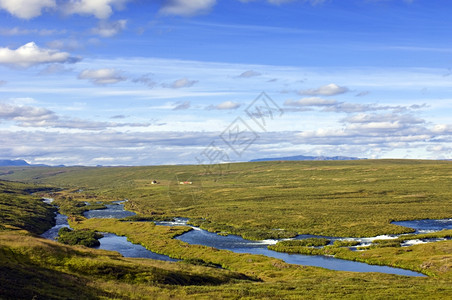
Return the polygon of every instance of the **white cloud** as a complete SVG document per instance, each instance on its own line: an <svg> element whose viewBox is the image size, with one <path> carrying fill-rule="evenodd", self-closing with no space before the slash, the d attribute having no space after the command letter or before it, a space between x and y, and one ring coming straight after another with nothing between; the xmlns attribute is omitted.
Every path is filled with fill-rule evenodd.
<svg viewBox="0 0 452 300"><path fill-rule="evenodd" d="M120 9L130 0L70 0L64 8L64 12L67 14L93 15L99 19L105 19L109 17L113 14L113 8Z"/></svg>
<svg viewBox="0 0 452 300"><path fill-rule="evenodd" d="M247 71L246 71L240 74L238 77L243 78L247 78L259 76L262 74L258 72L253 70L249 70Z"/></svg>
<svg viewBox="0 0 452 300"><path fill-rule="evenodd" d="M169 87L175 89L190 87L197 83L199 81L195 80L190 80L186 78L182 78L175 81L172 84L168 85L164 84L165 87Z"/></svg>
<svg viewBox="0 0 452 300"><path fill-rule="evenodd" d="M126 80L126 78L122 76L118 70L110 68L104 68L102 69L95 69L97 70L89 69L84 70L79 74L78 78L81 79L85 79L89 80L95 84L101 85L108 84L113 84Z"/></svg>
<svg viewBox="0 0 452 300"><path fill-rule="evenodd" d="M44 108L33 107L29 106L17 105L12 105L4 103L0 103L0 119L6 120L10 120L18 122L22 125L25 126L40 124L42 125L48 121L56 120L57 116L51 111Z"/></svg>
<svg viewBox="0 0 452 300"><path fill-rule="evenodd" d="M331 100L325 99L318 97L309 97L307 98L303 98L299 100L296 101L290 100L285 101L284 105L291 106L303 107L306 106L329 106L336 105L338 102L335 100Z"/></svg>
<svg viewBox="0 0 452 300"><path fill-rule="evenodd" d="M80 60L79 58L71 57L69 53L65 52L60 52L56 50L50 49L41 48L37 46L34 42L30 42L14 50L7 48L0 48L0 64L4 64L12 66L17 66L26 68L34 65L50 63L72 63Z"/></svg>
<svg viewBox="0 0 452 300"><path fill-rule="evenodd" d="M111 22L104 21L100 21L97 27L92 29L91 32L94 34L104 37L111 37L119 33L125 29L126 28L127 20L120 20Z"/></svg>
<svg viewBox="0 0 452 300"><path fill-rule="evenodd" d="M189 109L191 105L190 101L187 101L180 103L173 108L173 110L184 110Z"/></svg>
<svg viewBox="0 0 452 300"><path fill-rule="evenodd" d="M432 131L437 134L443 134L452 135L452 125L448 124L439 124L435 125Z"/></svg>
<svg viewBox="0 0 452 300"><path fill-rule="evenodd" d="M396 110L403 111L408 109L407 107L397 106L382 106L374 104L367 104L353 103L343 102L339 102L334 105L328 106L322 109L325 112L350 113L364 112L368 111L391 110Z"/></svg>
<svg viewBox="0 0 452 300"><path fill-rule="evenodd" d="M107 128L122 127L146 127L152 124L149 123L126 123L106 122L85 120L74 118L61 117L57 115L52 111L44 108L22 105L13 105L4 103L0 103L0 120L15 121L19 127L36 127L59 128L86 130L103 130Z"/></svg>
<svg viewBox="0 0 452 300"><path fill-rule="evenodd" d="M159 12L166 15L191 16L201 14L208 13L211 9L216 3L216 0L165 0Z"/></svg>
<svg viewBox="0 0 452 300"><path fill-rule="evenodd" d="M316 89L310 89L299 91L299 94L303 95L318 96L331 96L345 93L349 91L349 89L348 88L339 86L333 83L326 85L324 85Z"/></svg>
<svg viewBox="0 0 452 300"><path fill-rule="evenodd" d="M342 122L353 123L358 123L381 122L396 122L410 124L420 124L425 123L425 120L418 118L408 114L401 115L396 113L384 114L369 114L362 113L353 115L343 119Z"/></svg>
<svg viewBox="0 0 452 300"><path fill-rule="evenodd" d="M242 104L230 101L226 101L216 105L212 105L206 108L208 109L225 110L231 110L239 108L241 105Z"/></svg>
<svg viewBox="0 0 452 300"><path fill-rule="evenodd" d="M56 8L56 0L0 0L0 8L6 10L11 14L19 18L26 19L30 19L37 16L41 15L42 9L52 8Z"/></svg>

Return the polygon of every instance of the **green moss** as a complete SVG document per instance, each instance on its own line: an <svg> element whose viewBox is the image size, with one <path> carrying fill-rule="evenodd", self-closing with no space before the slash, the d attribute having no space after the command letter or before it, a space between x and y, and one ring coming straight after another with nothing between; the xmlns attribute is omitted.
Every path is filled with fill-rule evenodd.
<svg viewBox="0 0 452 300"><path fill-rule="evenodd" d="M347 240L336 240L335 242L334 240L333 246L338 247L351 247L356 246L360 244L361 243L357 241Z"/></svg>
<svg viewBox="0 0 452 300"><path fill-rule="evenodd" d="M59 230L57 240L58 241L64 244L71 245L82 245L88 247L96 247L100 246L99 239L103 237L103 235L93 230L72 230L68 228L64 227Z"/></svg>

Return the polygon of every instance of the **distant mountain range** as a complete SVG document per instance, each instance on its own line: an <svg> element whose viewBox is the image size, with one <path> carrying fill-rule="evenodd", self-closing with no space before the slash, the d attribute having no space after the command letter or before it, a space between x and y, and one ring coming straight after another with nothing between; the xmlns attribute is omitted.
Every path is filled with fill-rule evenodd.
<svg viewBox="0 0 452 300"><path fill-rule="evenodd" d="M317 161L334 160L338 161L339 160L360 160L364 158L351 157L343 156L334 156L330 157L324 156L309 156L299 155L297 156L282 157L268 158L262 158L250 160L250 162L271 161Z"/></svg>
<svg viewBox="0 0 452 300"><path fill-rule="evenodd" d="M20 160L0 160L0 167L9 167L13 166L24 167L28 166L33 167L49 167L49 165L41 164L30 164L24 160L18 159ZM61 166L63 166L62 164Z"/></svg>
<svg viewBox="0 0 452 300"><path fill-rule="evenodd" d="M0 166L31 166L24 160L0 160Z"/></svg>

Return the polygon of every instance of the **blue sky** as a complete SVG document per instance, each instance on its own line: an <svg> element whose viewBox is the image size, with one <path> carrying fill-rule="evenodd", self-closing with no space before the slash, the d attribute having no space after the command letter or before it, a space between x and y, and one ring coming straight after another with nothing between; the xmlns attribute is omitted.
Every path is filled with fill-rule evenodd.
<svg viewBox="0 0 452 300"><path fill-rule="evenodd" d="M298 155L353 156L371 158L407 158L452 159L452 41L450 37L452 5L449 1L397 0L315 0L309 1L291 0L163 0L157 1L125 0L0 0L0 159L25 159L31 163L101 165L139 165L235 162L256 158Z"/></svg>

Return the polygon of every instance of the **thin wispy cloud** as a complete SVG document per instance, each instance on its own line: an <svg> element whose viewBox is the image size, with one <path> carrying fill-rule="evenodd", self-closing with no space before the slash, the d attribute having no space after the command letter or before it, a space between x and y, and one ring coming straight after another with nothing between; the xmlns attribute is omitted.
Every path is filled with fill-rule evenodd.
<svg viewBox="0 0 452 300"><path fill-rule="evenodd" d="M121 76L121 72L115 69L109 68L105 68L101 69L87 69L82 71L78 76L79 79L85 79L90 81L95 84L99 85L114 84L123 81L127 80L126 79L122 74Z"/></svg>
<svg viewBox="0 0 452 300"><path fill-rule="evenodd" d="M340 86L336 84L332 83L330 84L324 85L318 88L314 89L308 89L299 91L299 94L303 95L316 96L332 96L346 93L350 90L346 87Z"/></svg>
<svg viewBox="0 0 452 300"><path fill-rule="evenodd" d="M226 101L216 105L211 105L206 108L209 110L234 110L238 109L241 105L241 104L236 102L230 101Z"/></svg>
<svg viewBox="0 0 452 300"><path fill-rule="evenodd" d="M185 0L164 0L161 8L160 9L160 13L166 15L191 16L208 13L213 7L216 3L216 0L197 0L193 1Z"/></svg>
<svg viewBox="0 0 452 300"><path fill-rule="evenodd" d="M302 107L311 106L331 106L339 104L336 100L320 98L321 97L309 97L307 98L303 98L295 101L293 100L286 100L283 105L290 106Z"/></svg>
<svg viewBox="0 0 452 300"><path fill-rule="evenodd" d="M25 29L17 27L12 27L14 28L0 28L0 35L9 36L31 35L49 36L54 35L59 35L66 34L68 30L61 29L63 30L49 29Z"/></svg>
<svg viewBox="0 0 452 300"><path fill-rule="evenodd" d="M237 77L241 78L249 78L258 76L262 75L261 73L253 70L248 70L242 73Z"/></svg>
<svg viewBox="0 0 452 300"><path fill-rule="evenodd" d="M187 78L183 78L176 80L170 84L164 84L164 87L168 87L174 89L186 88L190 87L194 85L199 82L196 80L190 80Z"/></svg>
<svg viewBox="0 0 452 300"><path fill-rule="evenodd" d="M155 79L152 79L152 74L145 74L139 77L135 78L134 79L133 77L132 82L137 83L141 83L151 88L155 87L157 84L158 83L153 80Z"/></svg>
<svg viewBox="0 0 452 300"><path fill-rule="evenodd" d="M20 127L51 128L80 129L78 130L103 130L108 128L123 127L146 127L150 125L150 123L125 123L107 122L93 121L75 118L65 117L59 116L54 112L45 108L22 105L12 105L4 103L0 103L0 120L13 121Z"/></svg>
<svg viewBox="0 0 452 300"><path fill-rule="evenodd" d="M111 37L116 35L123 31L126 28L127 20L118 20L116 21L100 21L97 27L93 28L91 31L93 34L98 35L102 37Z"/></svg>
<svg viewBox="0 0 452 300"><path fill-rule="evenodd" d="M179 110L186 110L190 108L191 106L191 105L190 101L187 101L180 103L176 105L176 106L172 109L176 111Z"/></svg>

